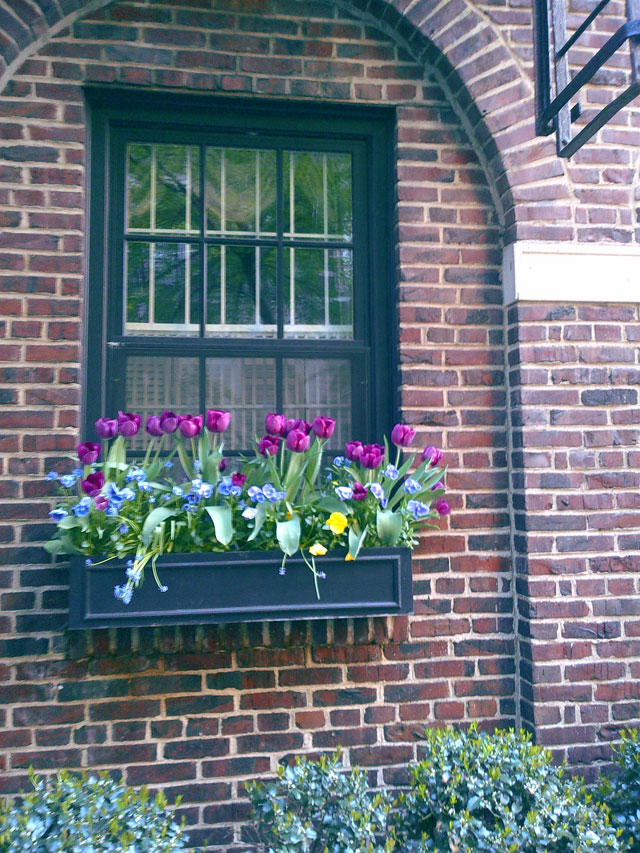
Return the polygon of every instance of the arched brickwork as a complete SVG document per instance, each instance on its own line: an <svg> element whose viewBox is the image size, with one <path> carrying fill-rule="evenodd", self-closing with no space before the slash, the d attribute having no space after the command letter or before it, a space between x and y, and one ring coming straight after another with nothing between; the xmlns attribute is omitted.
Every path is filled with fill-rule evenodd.
<svg viewBox="0 0 640 853"><path fill-rule="evenodd" d="M532 113L533 83L501 34L499 26L469 0L459 0L440 5L422 0L412 3L402 0L341 0L340 5L385 30L404 43L412 58L434 67L486 170L502 214L505 243L521 237L544 239L567 239L566 229L554 230L552 206L565 209L569 196L563 169L554 158L553 141L535 138ZM0 91L4 88L14 70L48 38L88 12L108 6L111 0L21 0L12 11L0 16L0 44L3 58ZM546 202L543 216L532 202L542 198ZM537 184L531 193L521 188L533 181Z"/></svg>

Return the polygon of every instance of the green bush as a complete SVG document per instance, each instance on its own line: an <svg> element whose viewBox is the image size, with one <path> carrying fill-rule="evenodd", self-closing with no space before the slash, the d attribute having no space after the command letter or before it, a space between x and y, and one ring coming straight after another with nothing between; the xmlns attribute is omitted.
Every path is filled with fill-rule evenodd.
<svg viewBox="0 0 640 853"><path fill-rule="evenodd" d="M317 762L297 757L295 766L279 766L277 780L261 783L252 781L245 786L253 806L253 819L260 843L270 851L281 853L370 853L393 850L393 842L383 840L379 847L376 835L386 836L387 819L393 802L386 793L370 794L367 789L366 773L357 768L347 773L339 771L340 756L339 751L330 757L323 756Z"/></svg>
<svg viewBox="0 0 640 853"><path fill-rule="evenodd" d="M612 823L620 828L630 851L640 853L640 738L638 730L630 730L622 734L622 743L613 746L614 755L613 759L618 771L610 778L601 776L598 794L610 807Z"/></svg>
<svg viewBox="0 0 640 853"><path fill-rule="evenodd" d="M62 770L49 784L31 773L34 791L25 796L20 804L7 801L0 803L0 852L5 853L56 853L61 850L76 853L106 853L112 851L131 853L166 853L184 850L187 840L180 825L174 822L172 812L167 809L167 800L161 792L152 797L146 788L135 791L112 780L107 774L74 775Z"/></svg>
<svg viewBox="0 0 640 853"><path fill-rule="evenodd" d="M616 830L610 825L607 807L593 800L587 793L581 780L565 779L562 770L552 765L550 752L532 744L529 734L499 731L492 735L480 734L475 726L468 732L428 730L426 734L426 754L424 760L411 769L411 791L401 797L401 806L396 823L400 849L410 851L455 851L459 853L543 853L547 851L573 853L588 851L616 851L626 849L618 839Z"/></svg>

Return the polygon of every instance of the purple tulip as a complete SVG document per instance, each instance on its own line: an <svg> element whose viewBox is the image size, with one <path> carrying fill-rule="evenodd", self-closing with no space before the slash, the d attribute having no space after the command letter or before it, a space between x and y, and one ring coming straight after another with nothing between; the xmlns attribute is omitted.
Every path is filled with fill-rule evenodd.
<svg viewBox="0 0 640 853"><path fill-rule="evenodd" d="M269 455L274 455L278 452L279 446L279 439L269 435L265 435L260 441L258 445L258 451L262 456L266 457Z"/></svg>
<svg viewBox="0 0 640 853"><path fill-rule="evenodd" d="M319 417L321 416L315 418L312 424L312 430L318 438L327 439L331 437L335 428L335 420L328 417Z"/></svg>
<svg viewBox="0 0 640 853"><path fill-rule="evenodd" d="M104 485L105 480L104 475L101 471L99 471L89 475L85 480L82 480L81 485L82 490L90 497L94 497L98 495Z"/></svg>
<svg viewBox="0 0 640 853"><path fill-rule="evenodd" d="M111 439L116 435L117 431L118 423L116 419L101 417L95 423L96 433L100 439Z"/></svg>
<svg viewBox="0 0 640 853"><path fill-rule="evenodd" d="M424 461L430 460L430 465L434 467L441 461L444 455L442 451L438 449L433 446L429 446L423 451L421 459Z"/></svg>
<svg viewBox="0 0 640 853"><path fill-rule="evenodd" d="M302 432L307 436L311 431L311 425L302 419L285 419L284 435L288 436L291 431L296 430Z"/></svg>
<svg viewBox="0 0 640 853"><path fill-rule="evenodd" d="M435 485L430 488L434 491L437 490L444 489L445 487L444 483L442 481L438 481Z"/></svg>
<svg viewBox="0 0 640 853"><path fill-rule="evenodd" d="M163 433L168 434L174 433L178 426L178 416L173 412L166 410L164 410L159 417L159 426Z"/></svg>
<svg viewBox="0 0 640 853"><path fill-rule="evenodd" d="M118 414L118 430L119 434L126 438L130 438L138 433L142 420L141 416L136 414L119 411Z"/></svg>
<svg viewBox="0 0 640 853"><path fill-rule="evenodd" d="M190 414L186 415L182 415L178 417L178 427L182 435L188 438L193 438L200 434L203 424L203 417L200 415L193 416Z"/></svg>
<svg viewBox="0 0 640 853"><path fill-rule="evenodd" d="M101 448L101 444L90 442L83 442L77 446L77 454L80 462L84 465L91 465L98 459Z"/></svg>
<svg viewBox="0 0 640 853"><path fill-rule="evenodd" d="M450 513L450 506L448 502L441 498L437 502L435 507L437 511L440 516L446 515Z"/></svg>
<svg viewBox="0 0 640 853"><path fill-rule="evenodd" d="M283 414L268 413L265 418L265 429L268 434L276 436L281 436L285 434L286 419Z"/></svg>
<svg viewBox="0 0 640 853"><path fill-rule="evenodd" d="M310 436L300 429L293 429L287 434L286 443L286 447L293 452L303 452L308 449L310 442Z"/></svg>
<svg viewBox="0 0 640 853"><path fill-rule="evenodd" d="M363 484L357 481L353 483L352 490L352 498L355 500L362 500L366 499L367 495L367 491Z"/></svg>
<svg viewBox="0 0 640 853"><path fill-rule="evenodd" d="M227 466L227 462L226 458L223 457L220 461L218 467L219 472L224 472Z"/></svg>
<svg viewBox="0 0 640 853"><path fill-rule="evenodd" d="M362 443L358 441L348 441L345 446L345 454L347 458L351 461L357 461L360 453L363 447Z"/></svg>
<svg viewBox="0 0 640 853"><path fill-rule="evenodd" d="M411 445L416 435L416 431L412 428L403 424L395 424L391 433L391 440L397 447L406 447Z"/></svg>
<svg viewBox="0 0 640 853"><path fill-rule="evenodd" d="M246 481L246 477L243 473L236 472L231 476L232 485L242 487Z"/></svg>
<svg viewBox="0 0 640 853"><path fill-rule="evenodd" d="M230 423L231 415L229 411L211 409L206 411L206 425L209 432L221 433L226 431Z"/></svg>
<svg viewBox="0 0 640 853"><path fill-rule="evenodd" d="M99 494L93 497L94 506L97 510L104 511L109 506L109 502L106 496Z"/></svg>
<svg viewBox="0 0 640 853"><path fill-rule="evenodd" d="M153 437L159 437L164 434L160 424L160 416L149 416L147 419L145 428L147 433L148 434Z"/></svg>
<svg viewBox="0 0 640 853"><path fill-rule="evenodd" d="M359 453L358 460L363 467L370 469L378 468L382 464L384 457L384 447L376 443L365 445Z"/></svg>

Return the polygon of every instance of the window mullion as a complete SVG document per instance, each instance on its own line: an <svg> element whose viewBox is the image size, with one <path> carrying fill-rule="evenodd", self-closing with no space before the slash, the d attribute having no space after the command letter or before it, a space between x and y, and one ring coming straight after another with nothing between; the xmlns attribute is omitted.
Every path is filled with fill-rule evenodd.
<svg viewBox="0 0 640 853"><path fill-rule="evenodd" d="M283 232L284 228L284 194L283 171L283 151L280 146L277 151L276 162L276 230L277 238L276 261L276 301L277 339L281 340L284 335L284 294L283 290L284 262ZM275 405L277 411L282 411L283 401L283 391L282 358L276 358L276 398Z"/></svg>

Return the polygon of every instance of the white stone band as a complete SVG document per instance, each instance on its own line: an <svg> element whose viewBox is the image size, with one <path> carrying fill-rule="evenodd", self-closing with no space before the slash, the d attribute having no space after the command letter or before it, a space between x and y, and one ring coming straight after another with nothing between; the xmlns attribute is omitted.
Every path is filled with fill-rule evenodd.
<svg viewBox="0 0 640 853"><path fill-rule="evenodd" d="M503 255L503 298L505 306L517 301L556 302L625 303L640 303L640 246L633 246L610 244L576 244L521 241L505 247Z"/></svg>

